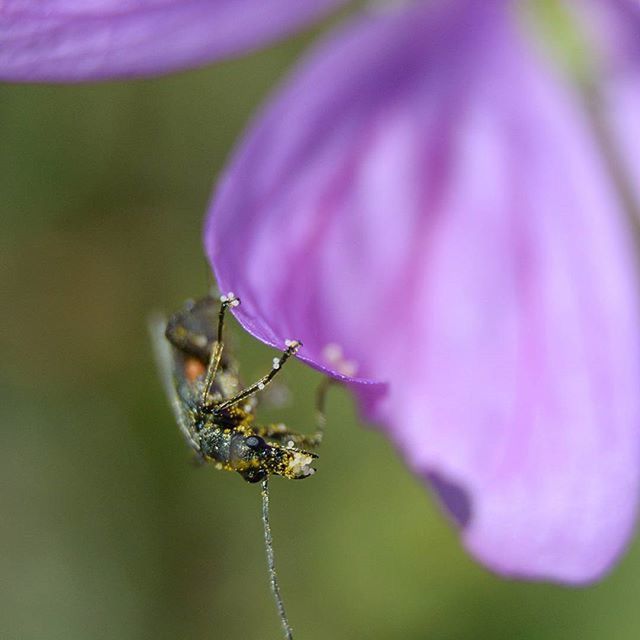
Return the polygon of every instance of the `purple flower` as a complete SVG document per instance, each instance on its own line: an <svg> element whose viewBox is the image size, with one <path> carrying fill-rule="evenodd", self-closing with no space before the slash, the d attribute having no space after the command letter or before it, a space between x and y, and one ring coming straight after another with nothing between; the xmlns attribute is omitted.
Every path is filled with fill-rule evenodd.
<svg viewBox="0 0 640 640"><path fill-rule="evenodd" d="M619 155L616 170L635 201L636 215L640 216L638 205L640 201L640 109L640 4L635 0L611 0L607 4L600 0L582 0L577 4L582 11L576 13L576 18L581 19L596 45L601 66L599 84L596 88L601 102L601 109L604 125L608 127L614 148Z"/></svg>
<svg viewBox="0 0 640 640"><path fill-rule="evenodd" d="M604 66L600 86L619 161L613 171L578 92L547 61L513 14L517 3L508 0L404 2L359 15L317 46L258 115L230 162L206 220L205 245L221 287L243 297L237 318L256 337L278 347L289 337L301 338L308 363L348 380L365 415L384 429L414 472L433 488L460 528L464 544L475 557L500 574L577 583L593 580L609 569L628 541L635 516L640 465L640 310L635 259L619 174L640 166L640 143L637 119L640 20L631 0L584 0L572 6L590 34ZM0 29L0 75L14 79L78 80L161 72L235 52L283 32L335 2L249 0L239 23L229 2L95 2L78 17L77 3L50 0L46 19L36 11L37 2L4 2ZM217 29L223 7L231 16L224 29ZM269 3L273 21L255 17ZM116 5L120 11L105 18L103 11ZM55 41L54 57L46 50Z"/></svg>
<svg viewBox="0 0 640 640"><path fill-rule="evenodd" d="M640 417L640 359L638 286L625 216L581 105L519 32L509 3L461 1L435 5L421 3L355 21L319 46L260 114L230 163L208 218L204 242L221 285L242 295L241 323L258 338L279 346L287 336L299 337L312 364L334 370L337 355L361 376L389 384L385 393L355 390L365 414L382 426L415 472L432 485L461 527L465 546L492 569L510 575L583 583L600 575L620 552L632 528L637 500Z"/></svg>
<svg viewBox="0 0 640 640"><path fill-rule="evenodd" d="M344 0L6 0L0 1L0 79L12 81L45 82L70 82L153 75L190 67L255 48L296 29Z"/></svg>

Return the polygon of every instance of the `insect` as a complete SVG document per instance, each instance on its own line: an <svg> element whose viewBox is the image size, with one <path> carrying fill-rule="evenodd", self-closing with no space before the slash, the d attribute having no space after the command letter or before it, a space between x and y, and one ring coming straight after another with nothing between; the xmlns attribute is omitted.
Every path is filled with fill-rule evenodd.
<svg viewBox="0 0 640 640"><path fill-rule="evenodd" d="M294 432L282 424L259 424L255 419L256 395L267 386L302 345L298 340L287 340L282 354L274 359L270 371L253 384L243 388L239 377L237 364L225 348L223 338L225 317L228 310L239 305L240 301L232 292L216 300L212 295L190 302L166 321L158 317L152 323L153 340L166 391L171 403L179 428L199 461L211 463L219 469L237 472L249 483L262 482L262 515L270 583L286 639L294 638L285 612L276 574L269 516L268 477L275 474L289 479L309 478L316 471L311 465L318 456L309 450L317 447L321 443L324 426L324 401L329 379L319 386L316 410L316 433L309 435Z"/></svg>

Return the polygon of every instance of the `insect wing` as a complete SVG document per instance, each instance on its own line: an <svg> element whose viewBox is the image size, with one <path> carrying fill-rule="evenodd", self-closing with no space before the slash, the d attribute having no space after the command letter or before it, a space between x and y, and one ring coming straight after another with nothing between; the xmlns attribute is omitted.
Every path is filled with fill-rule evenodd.
<svg viewBox="0 0 640 640"><path fill-rule="evenodd" d="M197 405L199 388L197 384L187 381L184 372L184 357L165 339L165 333L167 322L165 318L159 315L151 318L149 325L156 361L159 369L164 387L179 428L188 443L195 451L200 452L200 446L193 430L192 412Z"/></svg>
<svg viewBox="0 0 640 640"><path fill-rule="evenodd" d="M172 353L178 378L176 385L177 393L187 405L196 408L202 397L204 376L216 342L219 323L220 301L210 296L187 302L183 308L171 316L166 323L165 336L173 349ZM225 346L215 380L210 389L210 396L219 399L231 398L238 390L242 384L238 374L237 364L230 353L229 341L225 340ZM245 404L252 409L256 401L252 399Z"/></svg>
<svg viewBox="0 0 640 640"><path fill-rule="evenodd" d="M175 348L182 352L200 360L204 364L208 364L216 338L216 329L218 322L218 316L219 302L210 296L194 301L188 302L185 307L171 316L165 324L166 329L165 335Z"/></svg>

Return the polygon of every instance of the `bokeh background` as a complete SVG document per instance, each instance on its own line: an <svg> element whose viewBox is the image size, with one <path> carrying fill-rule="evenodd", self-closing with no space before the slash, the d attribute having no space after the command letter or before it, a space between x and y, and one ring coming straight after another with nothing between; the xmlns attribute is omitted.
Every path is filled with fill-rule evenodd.
<svg viewBox="0 0 640 640"><path fill-rule="evenodd" d="M0 638L25 640L276 639L281 634L268 586L259 509L259 488L245 484L239 476L192 467L157 378L146 323L153 311L177 309L187 297L202 295L212 283L201 246L202 220L214 181L251 113L314 36L312 32L243 59L161 79L87 86L0 86L0 282L2 306L0 334ZM366 638L371 640L634 639L640 637L640 546L636 542L612 574L596 586L580 589L505 581L488 573L464 554L455 532L423 485L409 474L383 435L360 422L348 393L337 389L330 398L328 433L315 478L301 483L272 481L272 520L281 584L296 637L305 640ZM313 395L320 376L296 361L284 375L292 398L285 408L265 408L264 417L281 419L304 430L312 429ZM261 375L275 354L230 324L246 381Z"/></svg>

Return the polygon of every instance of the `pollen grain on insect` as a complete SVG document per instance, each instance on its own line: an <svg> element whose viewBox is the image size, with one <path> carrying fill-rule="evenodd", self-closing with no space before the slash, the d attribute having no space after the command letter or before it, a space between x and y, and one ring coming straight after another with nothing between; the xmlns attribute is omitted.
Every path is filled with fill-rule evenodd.
<svg viewBox="0 0 640 640"><path fill-rule="evenodd" d="M229 303L233 307L239 307L240 301L231 290L225 295L221 295L219 299L221 303Z"/></svg>
<svg viewBox="0 0 640 640"><path fill-rule="evenodd" d="M208 342L207 337L204 335L196 335L192 337L193 343L198 347L203 348L207 346Z"/></svg>

